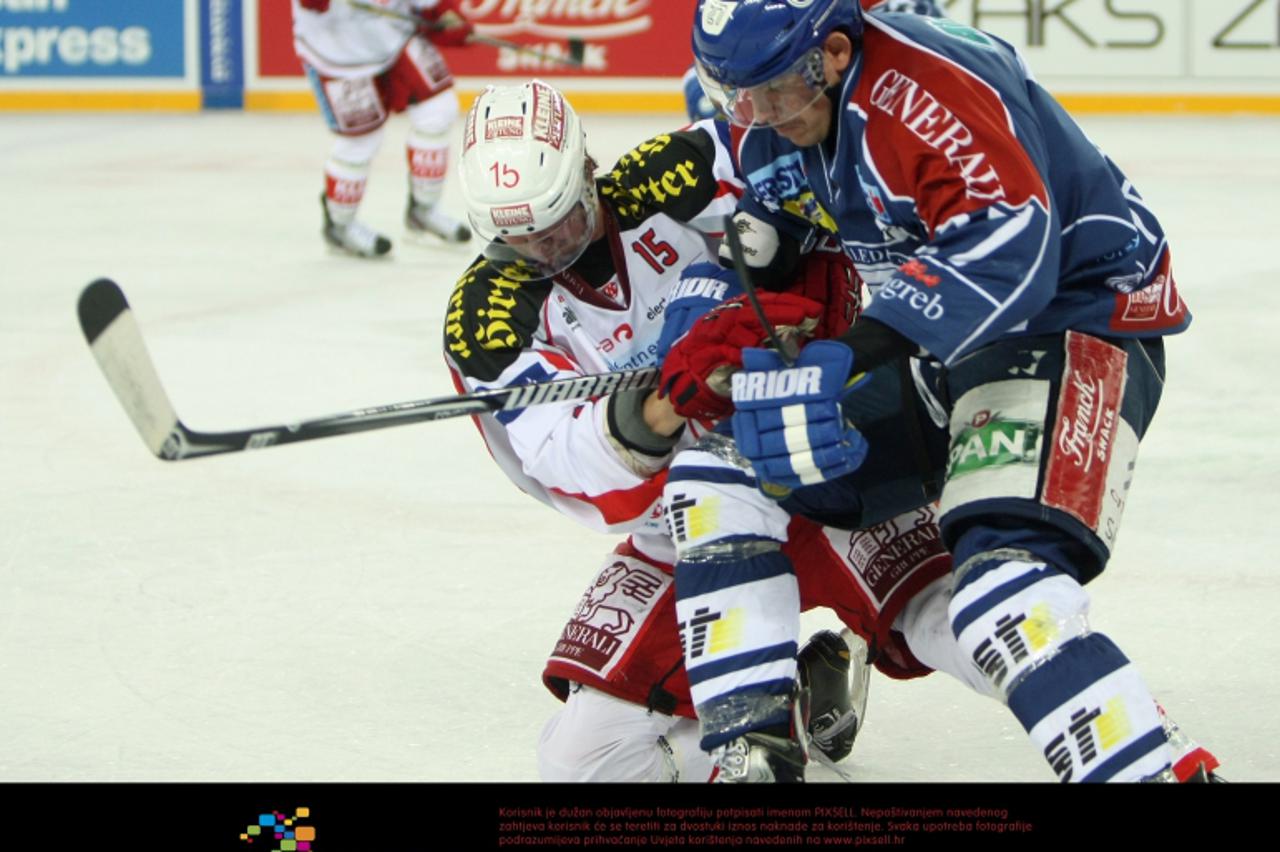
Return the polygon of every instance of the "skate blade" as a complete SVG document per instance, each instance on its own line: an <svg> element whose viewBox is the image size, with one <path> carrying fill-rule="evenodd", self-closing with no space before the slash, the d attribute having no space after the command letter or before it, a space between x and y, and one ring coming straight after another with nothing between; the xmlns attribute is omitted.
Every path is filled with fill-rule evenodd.
<svg viewBox="0 0 1280 852"><path fill-rule="evenodd" d="M328 243L326 243L327 253L332 256L341 257L364 261L386 262L391 260L395 251L394 247L386 253L381 255L373 254L365 254Z"/></svg>

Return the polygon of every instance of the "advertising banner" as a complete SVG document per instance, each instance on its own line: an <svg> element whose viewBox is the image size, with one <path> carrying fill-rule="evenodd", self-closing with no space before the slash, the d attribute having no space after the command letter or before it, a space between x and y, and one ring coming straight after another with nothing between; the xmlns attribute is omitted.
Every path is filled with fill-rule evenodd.
<svg viewBox="0 0 1280 852"><path fill-rule="evenodd" d="M202 104L207 108L238 108L243 106L245 78L244 69L243 24L241 0L201 0L200 8Z"/></svg>
<svg viewBox="0 0 1280 852"><path fill-rule="evenodd" d="M316 108L293 47L291 0L0 0L0 109L191 109L203 107L308 110ZM976 27L1008 41L1020 50L1039 81L1075 111L1280 112L1280 0L938 0L954 26ZM570 93L579 109L626 111L678 110L684 107L678 80L691 63L690 37L696 0L458 0L462 12L475 22L479 34L532 48L543 57L506 47L479 45L442 50L464 96L495 80L545 77ZM546 57L580 56L582 67L570 67Z"/></svg>
<svg viewBox="0 0 1280 852"><path fill-rule="evenodd" d="M107 0L0 0L0 80L47 78L183 78L186 73L186 4L180 0L133 0L124 3Z"/></svg>
<svg viewBox="0 0 1280 852"><path fill-rule="evenodd" d="M567 56L570 39L583 44L582 69L576 69L508 49L479 46L445 49L444 53L454 76L484 78L542 75L564 78L631 78L680 77L691 63L690 34L696 0L460 0L460 11L475 23L480 34L529 46L553 55ZM259 0L258 74L263 78L296 76L302 73L292 46L290 0Z"/></svg>
<svg viewBox="0 0 1280 852"><path fill-rule="evenodd" d="M1040 80L1052 84L1056 78L1188 81L1207 78L1234 78L1241 81L1264 79L1280 80L1280 0L943 0L941 5L951 19L991 33L1019 47Z"/></svg>

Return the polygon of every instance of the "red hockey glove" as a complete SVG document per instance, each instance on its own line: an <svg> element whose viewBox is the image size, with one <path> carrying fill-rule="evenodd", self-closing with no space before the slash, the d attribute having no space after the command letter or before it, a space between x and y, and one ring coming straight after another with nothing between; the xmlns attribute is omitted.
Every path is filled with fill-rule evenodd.
<svg viewBox="0 0 1280 852"><path fill-rule="evenodd" d="M434 7L420 11L424 24L420 31L424 36L434 43L441 46L463 46L474 32L474 25L462 15L456 0L442 0Z"/></svg>
<svg viewBox="0 0 1280 852"><path fill-rule="evenodd" d="M299 0L299 4L303 8L314 12L321 13L327 12L330 6L330 0Z"/></svg>
<svg viewBox="0 0 1280 852"><path fill-rule="evenodd" d="M805 297L825 306L825 310L813 334L815 339L830 339L838 336L848 329L860 313L862 282L852 262L837 242L826 238L801 259L801 263L791 283L784 291Z"/></svg>
<svg viewBox="0 0 1280 852"><path fill-rule="evenodd" d="M674 344L664 361L659 389L659 396L669 397L675 411L683 417L709 423L728 415L734 411L729 389L729 376L742 366L742 349L766 345L766 333L744 295L722 303L694 323L687 333ZM825 313L820 303L796 294L760 292L758 296L765 314L781 337L809 338Z"/></svg>

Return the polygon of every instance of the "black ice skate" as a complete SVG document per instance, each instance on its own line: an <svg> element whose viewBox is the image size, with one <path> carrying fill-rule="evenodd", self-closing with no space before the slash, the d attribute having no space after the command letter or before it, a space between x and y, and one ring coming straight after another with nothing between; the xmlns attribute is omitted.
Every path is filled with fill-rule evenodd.
<svg viewBox="0 0 1280 852"><path fill-rule="evenodd" d="M716 770L712 780L716 783L803 783L806 754L803 744L792 737L784 737L757 731L744 734L713 751L712 757Z"/></svg>
<svg viewBox="0 0 1280 852"><path fill-rule="evenodd" d="M846 758L852 750L854 741L864 722L868 694L870 666L866 663L866 643L846 629L839 635L831 631L822 631L815 634L798 654L797 661L801 687L801 711L812 746L830 761L837 762Z"/></svg>
<svg viewBox="0 0 1280 852"><path fill-rule="evenodd" d="M446 215L435 206L429 207L415 203L411 197L405 215L405 226L410 235L431 235L447 243L459 244L468 242L471 238L471 229L465 224Z"/></svg>
<svg viewBox="0 0 1280 852"><path fill-rule="evenodd" d="M335 249L358 257L369 258L385 257L391 250L392 244L389 239L361 223L353 221L345 226L336 225L330 216L326 198L322 193L321 202L324 218L323 236L326 242Z"/></svg>

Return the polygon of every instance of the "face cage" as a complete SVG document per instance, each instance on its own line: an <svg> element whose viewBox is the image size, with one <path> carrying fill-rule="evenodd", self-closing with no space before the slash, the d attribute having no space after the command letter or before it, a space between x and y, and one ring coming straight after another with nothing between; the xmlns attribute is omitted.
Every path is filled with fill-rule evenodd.
<svg viewBox="0 0 1280 852"><path fill-rule="evenodd" d="M815 103L826 89L823 49L815 47L797 60L784 72L760 84L746 87L738 87L716 81L700 61L695 63L698 78L707 96L732 123L741 127L777 127L794 119Z"/></svg>
<svg viewBox="0 0 1280 852"><path fill-rule="evenodd" d="M593 181L588 183L583 197L553 226L531 234L498 236L492 239L483 251L484 256L507 276L519 280L536 280L549 278L566 270L579 259L593 240L599 215L598 201Z"/></svg>

